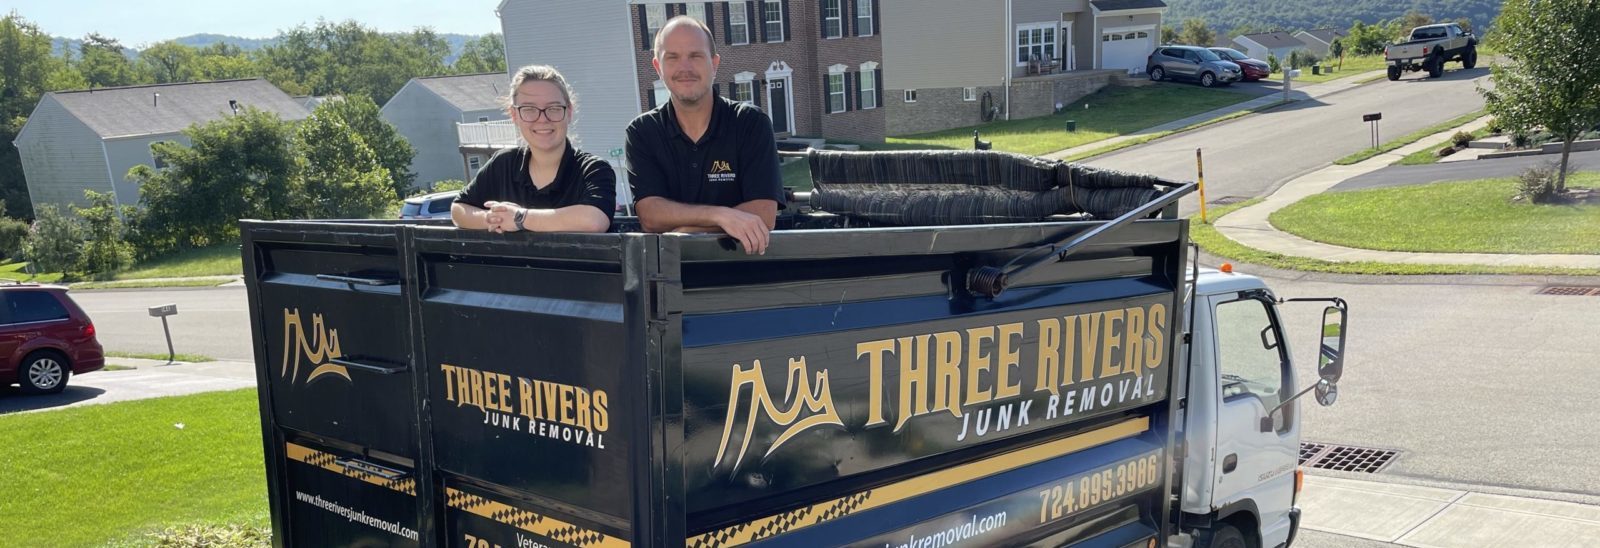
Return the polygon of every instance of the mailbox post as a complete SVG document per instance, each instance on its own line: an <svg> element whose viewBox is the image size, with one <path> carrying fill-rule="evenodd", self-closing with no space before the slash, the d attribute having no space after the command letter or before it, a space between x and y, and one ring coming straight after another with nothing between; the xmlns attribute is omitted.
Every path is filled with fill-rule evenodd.
<svg viewBox="0 0 1600 548"><path fill-rule="evenodd" d="M167 345L169 349L169 358L167 364L174 364L175 354L170 334L170 329L166 318L177 313L176 303L157 306L148 308L149 316L161 318L162 323Z"/></svg>
<svg viewBox="0 0 1600 548"><path fill-rule="evenodd" d="M1363 115L1363 122L1370 122L1371 147L1375 149L1379 147L1380 141L1379 127L1378 123L1382 118L1382 112L1377 113L1372 113Z"/></svg>

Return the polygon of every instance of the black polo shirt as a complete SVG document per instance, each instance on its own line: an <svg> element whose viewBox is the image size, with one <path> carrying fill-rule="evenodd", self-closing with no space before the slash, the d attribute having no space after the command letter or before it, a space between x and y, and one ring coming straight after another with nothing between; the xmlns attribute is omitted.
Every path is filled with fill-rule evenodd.
<svg viewBox="0 0 1600 548"><path fill-rule="evenodd" d="M691 141L680 127L671 101L634 119L627 128L625 145L629 179L635 202L656 195L680 203L734 207L751 200L768 199L776 201L781 209L784 205L782 183L771 122L767 115L755 106L714 96L709 127L698 142Z"/></svg>
<svg viewBox="0 0 1600 548"><path fill-rule="evenodd" d="M511 202L526 208L541 209L554 209L574 205L592 205L611 218L616 208L615 173L609 164L595 155L579 151L569 141L554 180L543 188L536 188L528 172L530 150L525 146L496 152L454 201L482 208L487 201Z"/></svg>

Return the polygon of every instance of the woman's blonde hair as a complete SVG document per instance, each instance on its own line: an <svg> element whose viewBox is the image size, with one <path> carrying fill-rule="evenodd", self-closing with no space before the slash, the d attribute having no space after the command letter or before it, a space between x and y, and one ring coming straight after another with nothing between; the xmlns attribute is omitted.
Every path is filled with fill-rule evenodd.
<svg viewBox="0 0 1600 548"><path fill-rule="evenodd" d="M569 108L575 110L575 98L570 86L564 76L554 67L547 65L528 65L520 68L513 74L509 91L502 101L504 107L509 108L515 103L515 94L523 83L529 81L543 81L552 83L560 90Z"/></svg>

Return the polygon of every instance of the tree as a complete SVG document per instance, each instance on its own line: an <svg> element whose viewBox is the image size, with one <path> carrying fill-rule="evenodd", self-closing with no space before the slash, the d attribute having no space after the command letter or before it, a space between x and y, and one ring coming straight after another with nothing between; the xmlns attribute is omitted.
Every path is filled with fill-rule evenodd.
<svg viewBox="0 0 1600 548"><path fill-rule="evenodd" d="M60 71L70 71L61 60L51 56L52 41L49 35L13 11L0 19L0 199L6 203L4 215L20 218L32 215L32 208L25 181L18 150L11 145L40 97L52 88L50 84Z"/></svg>
<svg viewBox="0 0 1600 548"><path fill-rule="evenodd" d="M1395 40L1405 40L1409 38L1411 30L1417 27L1433 24L1435 19L1425 14L1415 11L1411 11L1391 22L1393 29L1390 37Z"/></svg>
<svg viewBox="0 0 1600 548"><path fill-rule="evenodd" d="M145 71L151 75L156 83L167 83L195 81L194 72L198 55L195 48L172 41L166 41L152 45L140 52L139 62Z"/></svg>
<svg viewBox="0 0 1600 548"><path fill-rule="evenodd" d="M1463 31L1469 33L1473 32L1473 27L1471 19L1464 17L1460 17L1454 21Z"/></svg>
<svg viewBox="0 0 1600 548"><path fill-rule="evenodd" d="M1161 28L1161 44L1176 44L1178 39L1176 30L1169 25L1163 24Z"/></svg>
<svg viewBox="0 0 1600 548"><path fill-rule="evenodd" d="M502 73L507 72L505 57L503 36L498 33L491 33L465 43L461 54L452 66L453 71L458 74L489 73L497 72Z"/></svg>
<svg viewBox="0 0 1600 548"><path fill-rule="evenodd" d="M1330 46L1330 51L1331 55L1338 59L1339 67L1338 65L1339 70L1342 70L1342 65L1344 49L1342 39L1335 39Z"/></svg>
<svg viewBox="0 0 1600 548"><path fill-rule="evenodd" d="M1214 43L1217 35L1207 25L1204 19L1198 18L1189 18L1184 20L1178 34L1179 41L1185 44L1202 47L1211 47Z"/></svg>
<svg viewBox="0 0 1600 548"><path fill-rule="evenodd" d="M1277 73L1282 71L1281 61L1273 54L1269 53L1268 56L1267 61L1269 65L1269 72L1273 73Z"/></svg>
<svg viewBox="0 0 1600 548"><path fill-rule="evenodd" d="M378 164L388 171L389 185L395 198L406 197L414 182L416 175L409 170L415 151L393 126L381 118L378 106L365 96L353 96L336 100L326 101L317 107L317 111L337 119L350 128L372 152Z"/></svg>
<svg viewBox="0 0 1600 548"><path fill-rule="evenodd" d="M320 19L314 27L299 26L284 32L276 45L264 47L256 57L266 78L291 94L332 95L364 95L381 106L412 77L437 75L449 73L443 59L450 54L449 44L430 30L419 29L409 33L385 34L351 21L336 24Z"/></svg>
<svg viewBox="0 0 1600 548"><path fill-rule="evenodd" d="M394 200L389 173L357 132L338 116L320 108L300 124L296 131L295 144L297 153L299 202L298 207L308 218L367 218L382 212Z"/></svg>
<svg viewBox="0 0 1600 548"><path fill-rule="evenodd" d="M1359 55L1371 55L1379 53L1391 42L1390 35L1384 24L1371 25L1359 20L1355 20L1343 40L1352 53Z"/></svg>
<svg viewBox="0 0 1600 548"><path fill-rule="evenodd" d="M43 204L36 209L36 219L24 244L23 254L31 261L35 272L61 272L64 278L72 279L80 264L85 232L81 220L62 214L54 204Z"/></svg>
<svg viewBox="0 0 1600 548"><path fill-rule="evenodd" d="M1489 112L1504 126L1513 130L1528 131L1540 126L1563 140L1562 150L1555 191L1564 192L1572 143L1583 131L1600 125L1600 70L1595 70L1593 52L1600 51L1600 21L1600 0L1507 0L1488 40L1510 61L1492 67L1493 89L1478 88L1486 100Z"/></svg>
<svg viewBox="0 0 1600 548"><path fill-rule="evenodd" d="M152 144L152 154L166 167L158 170L141 164L130 170L127 177L140 185L142 211L133 225L141 253L155 254L176 248L199 247L236 239L238 218L283 219L295 216L294 155L291 145L293 126L274 115L248 106L239 114L184 130L191 143L188 147L171 141Z"/></svg>
<svg viewBox="0 0 1600 548"><path fill-rule="evenodd" d="M86 35L80 47L80 59L77 67L91 87L111 87L147 83L139 72L125 54L124 49L117 40L94 33Z"/></svg>
<svg viewBox="0 0 1600 548"><path fill-rule="evenodd" d="M81 218L86 238L80 257L79 270L97 278L105 279L115 273L132 265L134 258L134 247L127 241L122 216L130 213L133 208L128 206L118 208L111 193L102 193L86 190L85 195L90 205L83 208L71 206L73 212Z"/></svg>

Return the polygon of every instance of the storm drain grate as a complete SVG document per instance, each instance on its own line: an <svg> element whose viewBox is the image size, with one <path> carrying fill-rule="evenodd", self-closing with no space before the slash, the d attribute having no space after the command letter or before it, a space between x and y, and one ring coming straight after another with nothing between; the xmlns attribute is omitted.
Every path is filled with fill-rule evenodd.
<svg viewBox="0 0 1600 548"><path fill-rule="evenodd" d="M1237 196L1224 196L1208 202L1211 205L1220 206L1234 204L1246 201L1248 198Z"/></svg>
<svg viewBox="0 0 1600 548"><path fill-rule="evenodd" d="M1584 286L1551 286L1543 288L1537 294L1545 295L1568 296L1600 296L1600 287Z"/></svg>
<svg viewBox="0 0 1600 548"><path fill-rule="evenodd" d="M1299 464L1313 468L1349 472L1376 473L1382 470L1398 456L1399 451L1351 446L1303 442L1300 449Z"/></svg>

